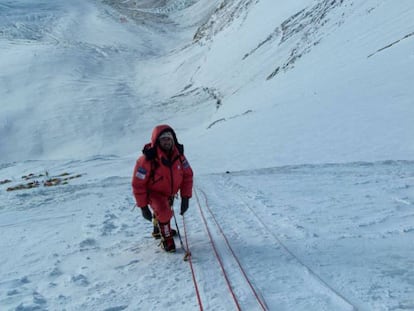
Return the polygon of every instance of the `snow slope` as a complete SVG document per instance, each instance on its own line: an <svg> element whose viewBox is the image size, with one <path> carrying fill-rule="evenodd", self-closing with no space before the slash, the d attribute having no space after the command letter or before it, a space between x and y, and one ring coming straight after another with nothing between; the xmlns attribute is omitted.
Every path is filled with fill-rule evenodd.
<svg viewBox="0 0 414 311"><path fill-rule="evenodd" d="M236 0L54 1L0 1L0 236L0 310L238 310L414 310L413 238L414 174L413 107L414 53L414 4L410 1L299 0L292 3L276 0ZM151 227L134 207L130 186L131 172L142 145L148 141L154 125L167 122L175 128L196 174L193 198L185 218L176 217L185 245L192 253L191 262L185 263L181 246L176 254L164 254L150 235ZM37 180L37 187L12 191L6 189ZM67 180L51 188L43 185L51 176Z"/></svg>

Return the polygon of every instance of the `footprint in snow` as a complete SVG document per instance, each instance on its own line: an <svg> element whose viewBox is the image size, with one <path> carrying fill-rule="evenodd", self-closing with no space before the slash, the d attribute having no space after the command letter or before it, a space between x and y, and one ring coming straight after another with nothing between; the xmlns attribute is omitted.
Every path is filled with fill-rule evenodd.
<svg viewBox="0 0 414 311"><path fill-rule="evenodd" d="M84 240L78 245L80 246L80 250L83 251L85 250L98 248L98 244L96 240L92 238L88 238Z"/></svg>
<svg viewBox="0 0 414 311"><path fill-rule="evenodd" d="M63 273L59 268L55 267L49 274L50 277L57 277L63 274Z"/></svg>
<svg viewBox="0 0 414 311"><path fill-rule="evenodd" d="M15 311L26 311L43 310L47 309L46 304L47 306L47 301L44 297L44 296L39 293L35 291L34 293L33 291L33 298L32 296L33 301L32 303L28 303L22 302L21 304L16 307Z"/></svg>
<svg viewBox="0 0 414 311"><path fill-rule="evenodd" d="M105 215L106 220L103 223L102 232L102 236L110 235L117 227L114 223L114 219L115 221L118 217L113 214L109 213Z"/></svg>
<svg viewBox="0 0 414 311"><path fill-rule="evenodd" d="M82 286L87 286L89 285L89 281L88 281L87 277L82 274L78 274L80 275L72 276L71 281L77 285Z"/></svg>

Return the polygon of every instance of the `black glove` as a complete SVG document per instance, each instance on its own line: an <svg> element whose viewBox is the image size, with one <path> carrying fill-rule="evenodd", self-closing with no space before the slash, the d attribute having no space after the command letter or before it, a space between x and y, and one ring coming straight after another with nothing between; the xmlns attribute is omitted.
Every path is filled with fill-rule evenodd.
<svg viewBox="0 0 414 311"><path fill-rule="evenodd" d="M141 207L142 215L146 220L151 221L152 221L152 214L148 206L144 206L146 207Z"/></svg>
<svg viewBox="0 0 414 311"><path fill-rule="evenodd" d="M189 198L185 197L183 197L181 201L181 206L180 215L183 215L187 210L189 206Z"/></svg>

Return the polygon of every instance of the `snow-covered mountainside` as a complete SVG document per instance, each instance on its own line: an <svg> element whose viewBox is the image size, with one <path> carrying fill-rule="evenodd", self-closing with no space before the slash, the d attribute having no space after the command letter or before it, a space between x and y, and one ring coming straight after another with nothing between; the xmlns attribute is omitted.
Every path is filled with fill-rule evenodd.
<svg viewBox="0 0 414 311"><path fill-rule="evenodd" d="M413 39L412 3L408 0L396 4L385 1L326 1L304 0L295 2L238 0L228 1L105 1L109 6L96 6L93 2L75 1L68 4L57 2L50 4L45 0L36 4L25 1L2 4L1 16L2 36L1 63L1 160L6 161L43 158L64 158L69 153L78 158L98 154L131 155L147 138L149 129L156 123L169 122L180 131L194 157L203 157L205 144L211 147L205 157L220 168L235 169L239 164L224 163L220 153L237 154L244 167L261 167L263 163L253 160L259 147L269 166L293 163L338 162L372 159L411 159L414 153L412 93L413 69L412 45Z"/></svg>
<svg viewBox="0 0 414 311"><path fill-rule="evenodd" d="M295 0L71 0L0 0L0 235L0 310L241 310L414 310L414 243L414 121L414 1ZM176 237L177 254L165 254L151 235L152 225L144 220L133 199L130 185L133 166L155 124L168 123L175 129L195 173L194 194L185 217L176 216L184 244ZM184 246L191 251L190 262L183 262Z"/></svg>

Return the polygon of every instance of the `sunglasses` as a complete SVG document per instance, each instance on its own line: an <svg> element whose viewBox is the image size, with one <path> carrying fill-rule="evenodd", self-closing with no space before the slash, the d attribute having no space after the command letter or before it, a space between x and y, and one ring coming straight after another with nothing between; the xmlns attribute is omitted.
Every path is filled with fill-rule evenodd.
<svg viewBox="0 0 414 311"><path fill-rule="evenodd" d="M171 140L173 139L170 137L163 137L159 138L160 141L164 141Z"/></svg>

